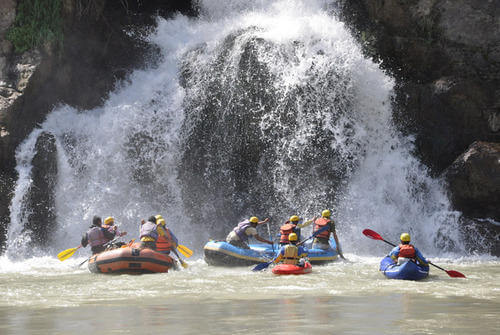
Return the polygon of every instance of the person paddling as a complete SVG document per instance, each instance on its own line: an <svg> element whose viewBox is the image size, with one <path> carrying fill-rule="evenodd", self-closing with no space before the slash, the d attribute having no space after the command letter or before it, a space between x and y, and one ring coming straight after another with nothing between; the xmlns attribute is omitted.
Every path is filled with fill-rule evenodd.
<svg viewBox="0 0 500 335"><path fill-rule="evenodd" d="M119 232L118 227L115 223L115 222L113 217L109 217L105 218L103 223L101 227L109 230L110 231L115 233L115 238L124 236L128 233L126 232ZM112 249L119 248L127 243L121 242L115 242L111 244L113 245L108 245L107 249Z"/></svg>
<svg viewBox="0 0 500 335"><path fill-rule="evenodd" d="M141 221L140 232L140 242L141 240L140 247L142 249L148 248L156 251L156 244L158 237L157 224L157 220L155 216L150 216L147 221L143 220Z"/></svg>
<svg viewBox="0 0 500 335"><path fill-rule="evenodd" d="M248 239L253 236L256 239L261 242L273 245L273 242L265 239L258 235L256 227L259 225L267 223L270 220L267 217L264 221L260 221L257 217L254 216L249 219L241 222L230 232L226 238L226 242L227 242L237 247L245 249L250 249L247 243Z"/></svg>
<svg viewBox="0 0 500 335"><path fill-rule="evenodd" d="M285 224L280 227L280 245L287 245L289 241L289 234L294 233L297 235L297 239L300 240L301 236L301 228L308 226L316 220L316 216L311 220L307 221L303 223L300 223L300 218L296 215L292 215L289 220L285 222Z"/></svg>
<svg viewBox="0 0 500 335"><path fill-rule="evenodd" d="M106 244L115 238L116 232L112 230L108 229L102 227L102 220L99 216L94 216L92 222L90 229L84 234L81 240L81 246L85 247L90 244L93 255L104 251Z"/></svg>
<svg viewBox="0 0 500 335"><path fill-rule="evenodd" d="M171 250L175 250L178 244L178 240L171 230L167 227L164 219L161 215L157 215L157 226L158 238L156 242L156 250L161 253L169 254Z"/></svg>
<svg viewBox="0 0 500 335"><path fill-rule="evenodd" d="M289 264L296 265L303 267L305 264L305 260L308 255L308 252L306 248L301 246L297 246L298 238L297 233L290 233L288 237L288 244L281 247L277 257L272 262L276 264L281 261L285 264Z"/></svg>
<svg viewBox="0 0 500 335"><path fill-rule="evenodd" d="M331 233L334 238L336 244L336 248L339 255L342 259L345 259L341 250L339 241L336 233L335 224L331 218L331 214L330 210L326 209L322 211L322 217L314 221L313 233L326 226L330 228L318 234L313 241L312 248L316 248L325 250L330 248L329 239Z"/></svg>
<svg viewBox="0 0 500 335"><path fill-rule="evenodd" d="M419 265L428 266L430 262L426 260L419 250L410 243L411 239L410 235L407 233L401 233L400 238L401 244L393 248L389 255L393 260L399 264L401 264L409 260L413 260L417 261Z"/></svg>

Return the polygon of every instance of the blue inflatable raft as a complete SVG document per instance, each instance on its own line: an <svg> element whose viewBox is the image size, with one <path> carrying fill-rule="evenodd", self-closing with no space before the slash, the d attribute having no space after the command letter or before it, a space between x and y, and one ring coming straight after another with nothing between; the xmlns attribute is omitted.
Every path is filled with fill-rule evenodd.
<svg viewBox="0 0 500 335"><path fill-rule="evenodd" d="M419 280L423 279L427 277L429 273L429 267L419 265L413 261L408 261L398 266L389 256L384 257L380 264L380 271L388 278L392 279L415 280Z"/></svg>
<svg viewBox="0 0 500 335"><path fill-rule="evenodd" d="M280 249L279 245L274 244L274 247L268 244L249 244L250 249L245 249L234 246L224 241L209 241L204 247L205 260L209 265L226 266L245 266L268 262L276 257ZM318 249L308 249L309 253L309 261L313 264L322 264L334 261L338 258L338 254L336 251L335 243L331 241L332 248L326 250Z"/></svg>

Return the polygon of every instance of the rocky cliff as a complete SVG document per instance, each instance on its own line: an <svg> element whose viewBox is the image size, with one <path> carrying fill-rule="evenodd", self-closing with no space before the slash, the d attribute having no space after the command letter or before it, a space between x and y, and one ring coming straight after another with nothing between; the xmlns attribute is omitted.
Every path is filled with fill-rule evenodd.
<svg viewBox="0 0 500 335"><path fill-rule="evenodd" d="M381 61L383 66L397 78L397 85L394 104L396 121L404 132L414 134L417 153L434 174L438 175L448 168L445 175L450 187L450 196L456 209L464 212L467 223L474 219L477 224L490 225L492 219L499 221L500 163L500 152L497 147L500 140L500 2L491 0L347 0L341 2L344 18L362 43L367 54ZM499 250L497 237L495 250Z"/></svg>
<svg viewBox="0 0 500 335"><path fill-rule="evenodd" d="M175 0L171 1L151 0L146 1L134 0L117 1L99 0L1 0L0 5L0 207L0 245L3 245L6 227L9 221L9 205L16 176L15 149L38 124L43 121L48 112L57 104L64 103L84 109L93 108L102 103L117 81L125 79L130 71L154 60L157 55L155 47L141 39L141 35L154 28L156 15L168 17L178 11L192 15L190 1ZM22 27L22 23L15 20L20 11L41 31L49 30L48 37L27 50L20 50L19 35L8 38L9 32L13 27ZM35 216L40 220L53 218L50 192L32 195L30 200L42 211ZM52 164L34 167L38 176L50 175ZM55 13L40 12L29 6L39 4L47 11L53 7ZM58 27L44 21L49 14L56 17L51 20L60 22ZM38 157L36 161L42 164L48 157ZM50 185L40 179L41 185ZM19 28L20 34L25 30Z"/></svg>

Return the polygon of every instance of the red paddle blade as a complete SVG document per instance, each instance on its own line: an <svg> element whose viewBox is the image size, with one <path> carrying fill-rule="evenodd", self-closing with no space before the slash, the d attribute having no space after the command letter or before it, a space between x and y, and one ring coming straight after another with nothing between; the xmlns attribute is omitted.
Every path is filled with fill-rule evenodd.
<svg viewBox="0 0 500 335"><path fill-rule="evenodd" d="M364 231L363 229L363 234L368 237L372 239L379 240L383 240L383 239L378 233L374 231L369 229L365 229Z"/></svg>
<svg viewBox="0 0 500 335"><path fill-rule="evenodd" d="M446 272L450 277L459 278L465 278L467 277L463 274L457 271L451 270L446 270Z"/></svg>

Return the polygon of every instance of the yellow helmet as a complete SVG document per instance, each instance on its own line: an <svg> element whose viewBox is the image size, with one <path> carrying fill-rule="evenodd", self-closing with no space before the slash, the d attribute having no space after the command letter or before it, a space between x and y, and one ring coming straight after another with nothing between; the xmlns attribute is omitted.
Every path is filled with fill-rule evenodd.
<svg viewBox="0 0 500 335"><path fill-rule="evenodd" d="M156 215L155 216L156 220L162 219L163 218L162 215L158 214Z"/></svg>
<svg viewBox="0 0 500 335"><path fill-rule="evenodd" d="M259 221L260 220L256 217L254 216L250 218L249 221L249 222L254 223L258 223Z"/></svg>
<svg viewBox="0 0 500 335"><path fill-rule="evenodd" d="M165 226L166 223L164 219L162 218L161 218L157 220L157 225Z"/></svg>
<svg viewBox="0 0 500 335"><path fill-rule="evenodd" d="M289 241L297 241L298 237L296 233L290 233L288 237Z"/></svg>
<svg viewBox="0 0 500 335"><path fill-rule="evenodd" d="M330 217L331 215L331 214L330 210L326 209L327 210L323 210L322 213L322 217Z"/></svg>
<svg viewBox="0 0 500 335"><path fill-rule="evenodd" d="M295 215L294 215L290 217L289 221L294 222L298 222L300 220L299 216Z"/></svg>
<svg viewBox="0 0 500 335"><path fill-rule="evenodd" d="M114 218L112 217L107 217L106 219L105 217L104 224L107 225L113 225L114 223Z"/></svg>
<svg viewBox="0 0 500 335"><path fill-rule="evenodd" d="M409 234L407 233L402 233L400 237L400 240L403 242L410 242L411 239Z"/></svg>

